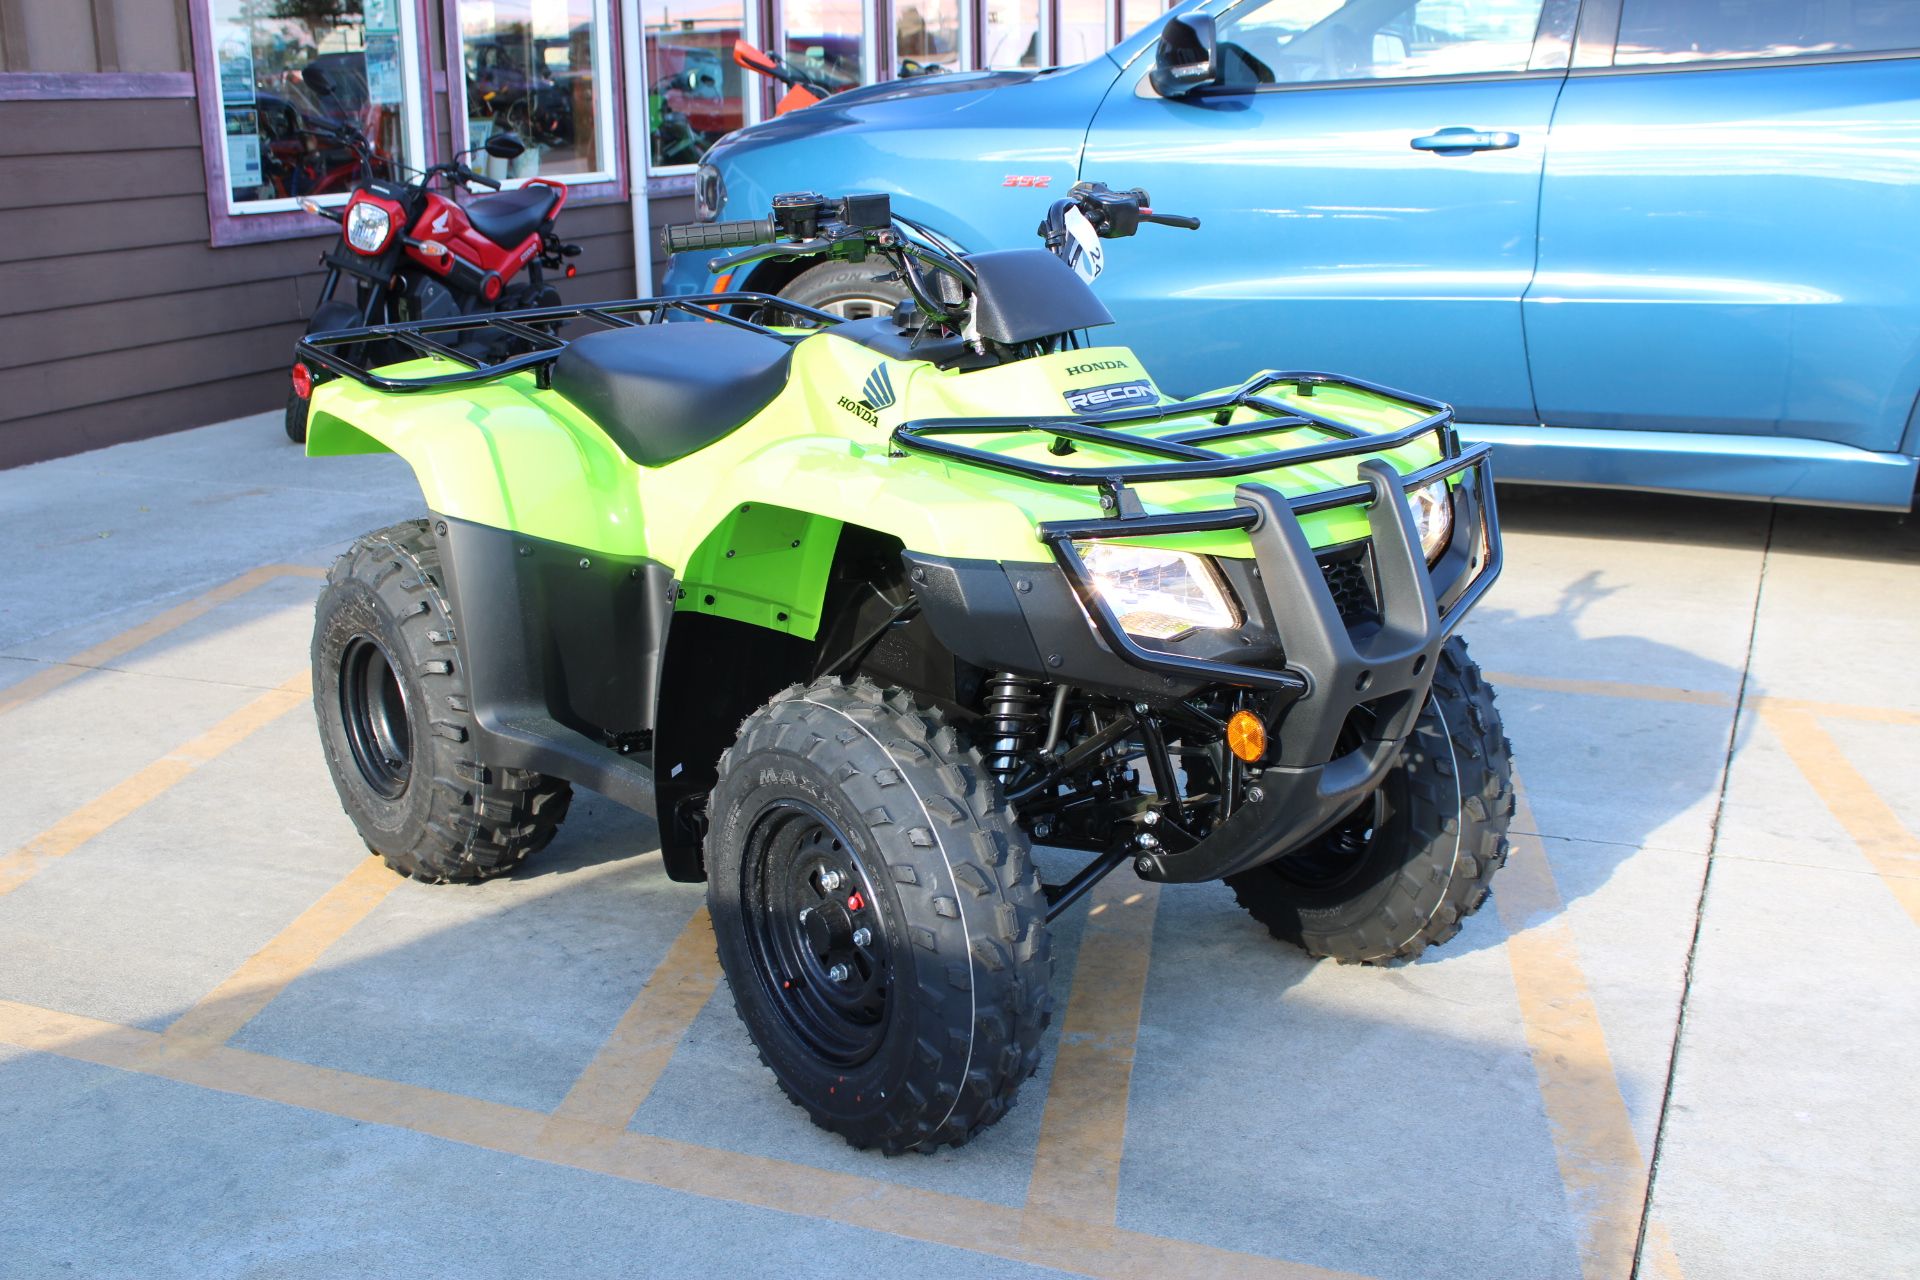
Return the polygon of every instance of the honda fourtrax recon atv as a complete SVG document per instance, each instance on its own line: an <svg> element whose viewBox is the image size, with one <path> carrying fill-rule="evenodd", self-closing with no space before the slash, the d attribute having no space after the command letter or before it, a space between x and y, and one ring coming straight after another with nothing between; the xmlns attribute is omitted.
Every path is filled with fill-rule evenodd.
<svg viewBox="0 0 1920 1280"><path fill-rule="evenodd" d="M894 1151L961 1143L1004 1113L1035 1068L1051 1008L1049 923L1110 872L1163 882L1223 881L1273 935L1339 961L1390 961L1449 938L1486 897L1512 811L1509 751L1490 690L1453 632L1501 569L1500 540L1486 446L1461 448L1446 405L1327 373L1266 372L1218 393L1173 400L1124 347L1086 345L1110 317L1089 286L1106 239L1193 221L1153 212L1144 193L1082 184L1045 214L1045 248L964 255L875 196L780 196L767 220L670 228L670 249L745 250L715 263L812 254L895 275L914 299L890 315L848 321L769 295L731 293L474 315L310 336L298 348L312 384L310 454L396 451L417 471L431 515L362 537L328 575L312 647L316 711L338 794L366 842L398 872L431 882L475 880L508 872L554 838L576 784L656 815L667 875L706 884L719 956L741 1019L780 1085L817 1122L857 1146ZM1077 874L1043 885L1029 848L1035 842L1091 855ZM378 337L418 355L377 369L354 358ZM490 360L471 330L497 329L521 348Z"/></svg>

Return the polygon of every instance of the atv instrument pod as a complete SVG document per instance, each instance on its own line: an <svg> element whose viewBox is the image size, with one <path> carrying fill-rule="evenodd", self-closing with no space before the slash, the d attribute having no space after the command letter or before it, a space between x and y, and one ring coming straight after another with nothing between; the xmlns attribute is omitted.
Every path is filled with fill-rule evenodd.
<svg viewBox="0 0 1920 1280"><path fill-rule="evenodd" d="M1202 556L1164 548L1131 546L1102 541L1077 542L1075 546L1098 591L1127 633L1148 639L1172 641L1201 628L1224 628L1239 625L1240 617L1216 568Z"/></svg>

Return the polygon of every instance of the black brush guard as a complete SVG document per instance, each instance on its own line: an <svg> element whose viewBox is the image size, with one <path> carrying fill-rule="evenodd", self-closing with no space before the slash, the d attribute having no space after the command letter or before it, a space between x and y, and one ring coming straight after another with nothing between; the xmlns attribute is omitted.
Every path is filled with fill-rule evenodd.
<svg viewBox="0 0 1920 1280"><path fill-rule="evenodd" d="M1221 879L1274 859L1329 829L1379 785L1426 703L1441 646L1501 572L1502 555L1488 444L1462 449L1445 404L1367 383L1318 373L1267 373L1224 395L1082 419L943 419L906 423L894 431L895 447L1051 483L1098 487L1104 516L1095 519L1046 522L1037 529L1107 647L1142 672L1263 691L1276 711L1278 748L1239 804L1210 835L1185 849L1146 849L1134 859L1141 877L1170 883ZM1124 632L1075 547L1079 540L1246 529L1286 656L1283 667L1255 667L1195 658L1146 645ZM1372 454L1407 444L1431 432L1441 445L1441 460L1403 475L1378 457L1360 463L1360 483L1291 499L1261 483L1240 483L1232 507L1192 513L1147 514L1130 486L1172 480L1242 476L1295 465ZM1356 504L1367 506L1379 618L1377 628L1348 628L1300 522L1300 515ZM1278 383L1308 392L1327 385L1368 391L1427 411L1417 422L1391 432L1369 432L1261 395ZM1127 449L1154 459L1136 464L1077 467L1027 461L957 443L947 436L1033 431L1070 441ZM1453 490L1454 534L1436 564L1428 566L1405 493L1465 473ZM1208 443L1304 427L1335 438L1237 457L1204 447ZM1151 437L1116 430L1211 414L1216 423ZM1341 735L1357 722L1368 725L1363 742L1341 751ZM1225 422L1241 406L1267 414L1257 422Z"/></svg>

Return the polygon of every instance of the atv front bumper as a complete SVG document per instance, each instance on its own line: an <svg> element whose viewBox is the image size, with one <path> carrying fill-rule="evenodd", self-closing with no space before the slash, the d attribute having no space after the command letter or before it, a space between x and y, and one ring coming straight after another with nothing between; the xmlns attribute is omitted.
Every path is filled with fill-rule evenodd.
<svg viewBox="0 0 1920 1280"><path fill-rule="evenodd" d="M1501 571L1501 543L1487 446L1478 444L1403 477L1377 458L1359 466L1362 484L1290 500L1264 484L1241 484L1233 507L1204 512L1048 523L1039 532L1055 556L1052 564L1008 564L906 555L918 597L936 636L958 657L983 667L1163 705L1220 684L1249 690L1269 727L1270 752L1215 832L1188 848L1144 851L1134 865L1143 878L1181 883L1223 878L1281 856L1333 826L1381 783L1425 705L1441 647ZM1255 560L1220 562L1248 616L1243 628L1195 633L1180 641L1148 644L1126 633L1095 585L1074 543L1102 537L1135 537L1232 528L1247 529ZM1404 493L1455 474L1453 536L1436 564L1427 565ZM1364 547L1317 551L1309 545L1299 515L1365 502L1371 534ZM1335 597L1334 566L1351 566L1357 550L1372 598L1371 609Z"/></svg>

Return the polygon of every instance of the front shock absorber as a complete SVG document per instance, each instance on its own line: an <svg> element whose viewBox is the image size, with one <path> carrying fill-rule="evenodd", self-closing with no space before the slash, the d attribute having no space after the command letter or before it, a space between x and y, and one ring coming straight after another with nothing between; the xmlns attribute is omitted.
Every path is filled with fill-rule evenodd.
<svg viewBox="0 0 1920 1280"><path fill-rule="evenodd" d="M989 677L984 686L984 711L990 744L987 763L989 770L1005 786L1028 757L1047 718L1045 684L1008 672L998 672Z"/></svg>

